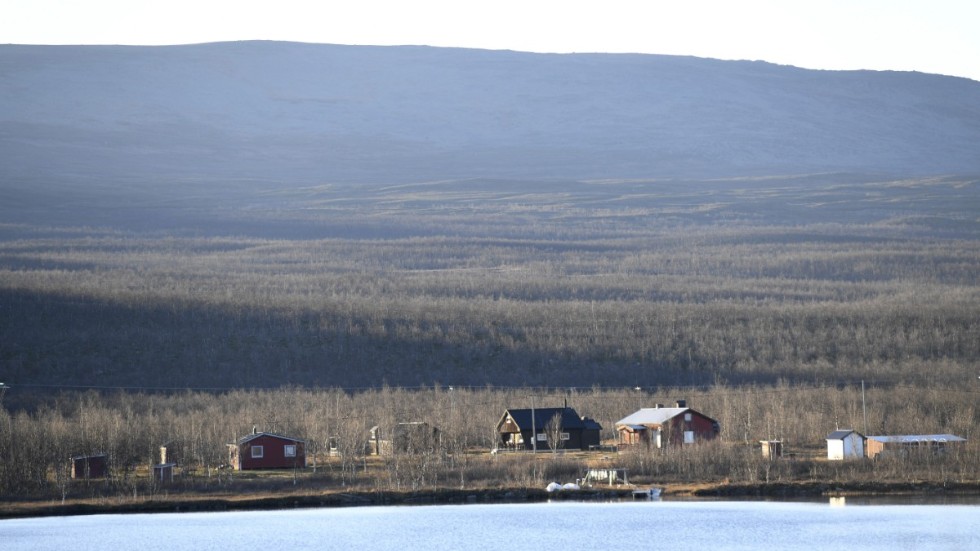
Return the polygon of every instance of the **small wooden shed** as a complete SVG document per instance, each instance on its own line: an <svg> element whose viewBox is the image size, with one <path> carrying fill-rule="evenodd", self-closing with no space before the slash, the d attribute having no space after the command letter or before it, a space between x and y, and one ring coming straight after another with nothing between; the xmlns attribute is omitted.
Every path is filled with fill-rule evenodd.
<svg viewBox="0 0 980 551"><path fill-rule="evenodd" d="M103 453L74 456L70 458L71 479L100 479L106 477L108 464L107 455Z"/></svg>
<svg viewBox="0 0 980 551"><path fill-rule="evenodd" d="M774 459L782 458L783 452L783 445L782 441L776 440L760 440L761 450L763 458Z"/></svg>
<svg viewBox="0 0 980 551"><path fill-rule="evenodd" d="M160 463L151 466L151 471L154 481L162 483L168 483L173 481L176 463L168 460L168 446L160 446Z"/></svg>
<svg viewBox="0 0 980 551"><path fill-rule="evenodd" d="M860 458L864 457L865 453L865 436L858 432L851 429L835 430L827 436L827 456L828 460L840 460Z"/></svg>

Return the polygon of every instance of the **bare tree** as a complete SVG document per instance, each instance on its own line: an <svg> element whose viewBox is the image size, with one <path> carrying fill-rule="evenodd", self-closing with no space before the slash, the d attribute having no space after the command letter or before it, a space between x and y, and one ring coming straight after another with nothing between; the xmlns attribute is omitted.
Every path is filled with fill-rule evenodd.
<svg viewBox="0 0 980 551"><path fill-rule="evenodd" d="M562 423L562 415L560 412L555 414L547 423L544 429L548 439L549 445L553 453L557 454L559 450L564 448L565 442L568 438L568 434L565 430Z"/></svg>

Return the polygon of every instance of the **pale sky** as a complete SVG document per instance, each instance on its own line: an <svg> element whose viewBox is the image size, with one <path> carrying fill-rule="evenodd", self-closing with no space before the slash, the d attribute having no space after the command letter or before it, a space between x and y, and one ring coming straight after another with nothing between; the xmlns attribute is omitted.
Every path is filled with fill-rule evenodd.
<svg viewBox="0 0 980 551"><path fill-rule="evenodd" d="M750 59L817 69L911 70L980 79L980 0L454 0L0 0L0 44L106 44L161 45L259 39L358 45L421 45L559 53L575 52L654 53L729 59Z"/></svg>

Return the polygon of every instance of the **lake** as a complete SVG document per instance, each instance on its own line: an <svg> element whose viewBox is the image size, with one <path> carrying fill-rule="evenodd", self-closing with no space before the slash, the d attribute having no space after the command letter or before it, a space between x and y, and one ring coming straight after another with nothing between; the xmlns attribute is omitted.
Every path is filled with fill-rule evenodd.
<svg viewBox="0 0 980 551"><path fill-rule="evenodd" d="M138 549L142 551L160 551L250 549L295 550L367 549L378 550L510 550L558 548L562 551L602 549L775 549L784 550L821 549L917 549L980 549L980 504L882 504L854 505L844 500L813 502L735 501L653 501L598 502L561 502L518 504L363 507L217 513L144 514L12 519L0 521L0 548L4 551L90 551Z"/></svg>

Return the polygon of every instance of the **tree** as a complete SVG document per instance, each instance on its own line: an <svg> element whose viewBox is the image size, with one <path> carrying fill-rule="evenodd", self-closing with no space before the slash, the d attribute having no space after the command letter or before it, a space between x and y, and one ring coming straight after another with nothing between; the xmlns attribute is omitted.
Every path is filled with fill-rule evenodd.
<svg viewBox="0 0 980 551"><path fill-rule="evenodd" d="M567 432L564 432L564 429L562 425L562 415L559 411L549 420L545 427L545 432L549 441L549 444L553 453L557 453L559 449L562 449L567 438Z"/></svg>

